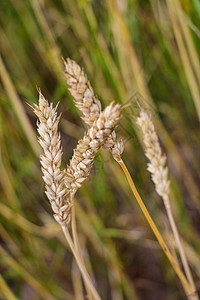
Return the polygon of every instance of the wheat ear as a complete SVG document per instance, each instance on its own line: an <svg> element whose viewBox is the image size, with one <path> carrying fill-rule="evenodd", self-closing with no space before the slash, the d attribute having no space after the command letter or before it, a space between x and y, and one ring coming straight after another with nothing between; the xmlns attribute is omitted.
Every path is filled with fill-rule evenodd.
<svg viewBox="0 0 200 300"><path fill-rule="evenodd" d="M74 151L74 154L72 158L65 174L65 184L67 188L73 193L80 187L83 182L88 176L93 164L94 158L96 154L100 148L105 142L113 130L115 125L120 117L120 105L118 104L114 105L113 101L109 106L107 106L103 112L101 112L97 120L95 120L92 127L88 129L87 133L85 133L84 137L78 143L77 147Z"/></svg>
<svg viewBox="0 0 200 300"><path fill-rule="evenodd" d="M152 176L152 181L154 182L156 191L160 195L163 200L167 213L172 230L180 255L183 266L188 280L192 289L194 295L193 299L198 299L197 294L195 296L196 290L192 276L186 256L180 240L179 234L177 228L173 215L169 199L170 185L168 178L168 169L166 165L166 155L163 154L160 146L157 134L155 130L154 125L149 114L142 108L139 115L137 119L137 123L140 127L143 133L143 139L145 147L145 154L149 160L148 166L148 170Z"/></svg>
<svg viewBox="0 0 200 300"><path fill-rule="evenodd" d="M72 204L70 201L70 193L69 189L65 186L64 181L64 172L60 170L60 168L62 157L62 150L60 136L58 132L58 125L60 117L61 116L57 116L57 111L56 113L57 106L53 108L53 104L49 104L40 91L39 92L39 105L34 104L33 110L39 119L37 122L39 136L38 140L44 151L40 157L41 167L43 174L43 179L45 183L46 192L45 192L51 204L52 209L54 213L54 219L62 225L68 224L70 220L70 211Z"/></svg>
<svg viewBox="0 0 200 300"><path fill-rule="evenodd" d="M101 104L99 100L95 95L90 83L87 78L86 74L85 74L83 69L74 61L69 58L64 62L65 66L65 75L66 81L69 87L69 90L72 95L74 99L75 104L79 110L84 114L82 118L90 127L97 120L101 112ZM103 148L111 152L113 156L116 160L119 160L123 151L124 144L122 139L116 140L116 134L113 130L103 145L102 144Z"/></svg>
<svg viewBox="0 0 200 300"><path fill-rule="evenodd" d="M101 104L98 98L95 97L94 92L89 81L88 80L86 75L84 72L77 63L69 58L68 57L66 61L64 61L65 65L65 76L67 84L70 86L69 90L72 95L74 99L75 104L79 110L83 113L83 117L82 118L85 122L87 125L92 126L95 120L99 117L101 110Z"/></svg>

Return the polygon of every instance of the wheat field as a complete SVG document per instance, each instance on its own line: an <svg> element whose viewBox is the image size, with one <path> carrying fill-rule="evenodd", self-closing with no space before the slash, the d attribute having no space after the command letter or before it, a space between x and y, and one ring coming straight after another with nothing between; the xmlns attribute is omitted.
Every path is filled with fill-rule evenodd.
<svg viewBox="0 0 200 300"><path fill-rule="evenodd" d="M62 148L62 171L67 168L79 141L99 117L100 111L104 111L112 101L121 105L121 116L116 128L117 138L122 137L124 148L118 144L124 165L120 165L119 153L106 151L115 135L106 141L101 141L83 180L79 179L80 187L73 197L80 251L90 278L101 299L110 300L172 300L197 299L200 294L200 134L199 126L200 114L200 65L199 61L200 37L200 6L198 0L151 0L147 1L127 0L73 0L0 0L0 202L0 299L46 300L73 300L93 299L75 258L58 222L54 218L51 206L45 193L47 181L43 181L40 163L42 151L37 139L37 118L32 109L38 105L38 89L57 108L57 117L61 114L58 126ZM181 273L188 278L187 266L181 263L182 255L173 234L172 214L178 230L180 241L186 257L197 293L194 297L188 294L157 240L135 199L122 167L127 167L144 204L158 229ZM69 80L66 76L66 58L74 60L84 71L93 90L94 107L81 118L81 104L77 104L75 94L71 93ZM143 140L145 132L144 123L138 119L142 108L151 117L154 127L152 132L155 151L154 156L148 147L149 139ZM157 183L155 168L160 161L165 185L164 192ZM167 209L166 194L170 200L171 210ZM72 233L73 225L69 222L67 229ZM159 139L155 138L154 129ZM113 127L109 130L109 138Z"/></svg>

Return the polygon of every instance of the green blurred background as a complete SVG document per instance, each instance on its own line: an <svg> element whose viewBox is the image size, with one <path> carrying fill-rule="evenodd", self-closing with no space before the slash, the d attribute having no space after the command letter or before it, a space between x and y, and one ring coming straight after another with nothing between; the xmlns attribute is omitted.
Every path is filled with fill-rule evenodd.
<svg viewBox="0 0 200 300"><path fill-rule="evenodd" d="M151 110L162 147L167 154L171 186L171 202L174 214L192 270L197 287L200 288L200 196L199 188L200 176L200 133L199 129L200 109L200 69L199 65L200 33L200 2L196 0L142 0L104 0L100 1L74 0L0 0L0 9L0 164L0 299L79 299L84 299L84 291L79 271L58 224L54 221L49 203L45 196L39 160L41 150L37 142L36 119L31 109L27 104L37 103L38 96L36 87L40 87L44 95L55 104L60 101L58 111L63 113L60 127L63 150L63 167L68 163L78 139L82 137L85 127L67 89L63 74L64 69L62 58L70 57L83 67L95 91L104 106L114 99L123 104L130 104L124 110L124 116L119 127L119 132L125 139L125 148L123 158L129 169L141 195L172 252L176 251L163 204L156 193L149 174L146 169L146 160L142 146L141 134L135 123L137 113L136 102L140 101ZM171 266L156 241L133 196L121 170L110 154L101 150L96 159L94 168L90 177L76 195L77 224L83 255L88 269L102 298L110 300L135 299L149 300L166 299L185 299L182 287Z"/></svg>

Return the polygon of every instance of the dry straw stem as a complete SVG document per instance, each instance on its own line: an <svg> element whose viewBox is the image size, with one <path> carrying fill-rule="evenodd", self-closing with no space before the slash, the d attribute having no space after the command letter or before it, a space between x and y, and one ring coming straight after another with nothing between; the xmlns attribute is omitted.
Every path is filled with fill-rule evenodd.
<svg viewBox="0 0 200 300"><path fill-rule="evenodd" d="M161 196L164 202L169 220L180 255L187 278L190 284L194 294L196 290L194 283L188 263L184 250L181 244L180 238L172 212L169 197L170 188L169 187L170 183L168 179L168 168L165 166L166 162L166 156L162 154L162 152L156 132L150 115L143 109L141 108L139 116L137 119L137 123L140 127L143 133L143 137L145 148L145 154L149 160L148 166L148 170L152 175L152 181L154 182L157 193ZM198 299L197 295L197 297L192 299Z"/></svg>
<svg viewBox="0 0 200 300"><path fill-rule="evenodd" d="M185 29L182 33L183 27L183 22L180 20L184 17L181 16L179 10L181 9L175 3L179 1L166 0L168 1L166 1L168 8L169 14L170 16L173 29L180 55L180 56L183 66L188 83L194 102L199 120L200 120L200 96L199 83L198 85L199 78L198 78L200 63L197 57L197 62L196 60L196 55L194 56L193 52L191 48L192 47L188 47L190 42L187 37L186 41L185 41L184 37L186 32ZM196 73L196 68L195 66L194 68L194 64L197 65L198 70L196 74L198 76L196 77L194 71L194 69ZM187 48L189 48L189 52L188 54L188 50ZM193 66L191 63L192 60L193 64ZM187 47L185 45L186 42ZM182 31L181 29L182 26ZM195 63L194 61L195 58Z"/></svg>
<svg viewBox="0 0 200 300"><path fill-rule="evenodd" d="M72 225L72 233L73 237L74 245L76 251L79 256L85 270L86 272L86 270L83 258L82 257L80 245L77 230L76 223L75 208L75 204L72 207L72 221L71 219ZM90 300L90 299L92 300L92 298L90 286L89 287L87 281L83 278L84 280L88 295L88 299ZM74 194L72 193L70 195L71 199L71 203L72 201L74 204Z"/></svg>
<svg viewBox="0 0 200 300"><path fill-rule="evenodd" d="M74 295L74 299L80 300L84 300L86 297L84 296L84 292L83 287L81 274L77 265L76 261L74 260L73 260L71 268L71 278L73 287Z"/></svg>
<svg viewBox="0 0 200 300"><path fill-rule="evenodd" d="M83 277L85 282L86 282L86 285L91 292L95 300L101 300L101 299L96 290L86 269L81 258L74 245L68 230L67 225L63 225L62 228L63 231L67 241L70 247L75 258L79 268Z"/></svg>
<svg viewBox="0 0 200 300"><path fill-rule="evenodd" d="M75 104L79 110L84 114L82 118L88 126L93 126L94 121L96 121L100 115L101 111L101 104L99 100L95 95L90 83L87 78L86 74L85 74L83 69L74 61L69 58L64 62L65 66L65 76L67 84L70 86L69 90L72 95L74 99ZM108 137L105 143L102 145L106 150L111 151L114 158L119 159L119 157L123 151L123 140L121 139L116 142L116 134L113 130Z"/></svg>
<svg viewBox="0 0 200 300"><path fill-rule="evenodd" d="M120 116L120 105L112 103L102 112L100 113L99 118L95 121L93 125L79 142L77 147L74 151L74 154L66 171L61 171L60 168L62 156L62 150L61 146L60 135L58 132L58 125L60 117L56 113L57 105L54 109L52 103L50 104L39 91L39 105L34 105L34 113L39 117L39 122L37 123L39 135L39 142L45 152L41 156L41 161L43 176L46 188L46 194L50 201L54 214L55 219L59 222L62 227L63 231L71 249L83 276L90 297L91 299L91 292L95 300L99 300L100 298L90 278L80 254L80 250L78 242L77 243L78 238L74 224L75 220L75 214L73 220L73 231L75 247L71 239L67 226L71 216L70 210L73 204L73 195L87 177L88 176L93 163L94 158L97 152L114 129L114 127Z"/></svg>

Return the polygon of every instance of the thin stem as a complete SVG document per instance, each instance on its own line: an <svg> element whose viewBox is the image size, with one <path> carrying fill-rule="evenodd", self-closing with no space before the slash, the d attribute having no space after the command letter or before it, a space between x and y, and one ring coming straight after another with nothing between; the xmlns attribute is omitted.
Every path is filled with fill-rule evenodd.
<svg viewBox="0 0 200 300"><path fill-rule="evenodd" d="M6 282L2 276L1 274L0 276L0 280L1 294L3 297L4 295L7 300L17 300L20 299L16 297L10 289Z"/></svg>
<svg viewBox="0 0 200 300"><path fill-rule="evenodd" d="M171 207L169 201L169 197L167 196L163 198L167 213L169 220L174 236L177 246L179 250L180 255L183 266L188 280L190 284L194 294L195 295L193 299L194 299L198 300L199 298L196 294L195 296L196 289L192 276L184 250L182 246L177 228L172 212Z"/></svg>
<svg viewBox="0 0 200 300"><path fill-rule="evenodd" d="M182 271L180 269L177 263L171 254L160 233L150 215L139 194L134 184L129 172L124 163L122 160L118 161L120 165L125 174L130 186L133 193L144 215L155 235L161 247L168 258L171 264L182 283L183 286L187 294L188 298L192 300L194 295L188 282Z"/></svg>
<svg viewBox="0 0 200 300"><path fill-rule="evenodd" d="M87 271L84 267L80 258L76 251L72 240L68 230L67 225L63 225L62 228L63 231L67 241L76 260L78 266L80 270L85 282L86 282L88 287L89 287L92 294L95 300L101 300L101 299L96 290L93 284Z"/></svg>
<svg viewBox="0 0 200 300"><path fill-rule="evenodd" d="M72 221L71 219L72 227L72 232L74 243L75 249L77 252L82 263L84 269L86 270L85 264L83 259L81 253L80 245L78 237L76 224L75 209L75 204L73 200L71 199L73 201L74 205L73 204L71 212L72 214ZM88 285L87 281L85 281L84 277L83 277L87 291L88 295L88 299L91 300L93 299L92 296L90 288ZM74 194L71 194L72 199L74 196Z"/></svg>

